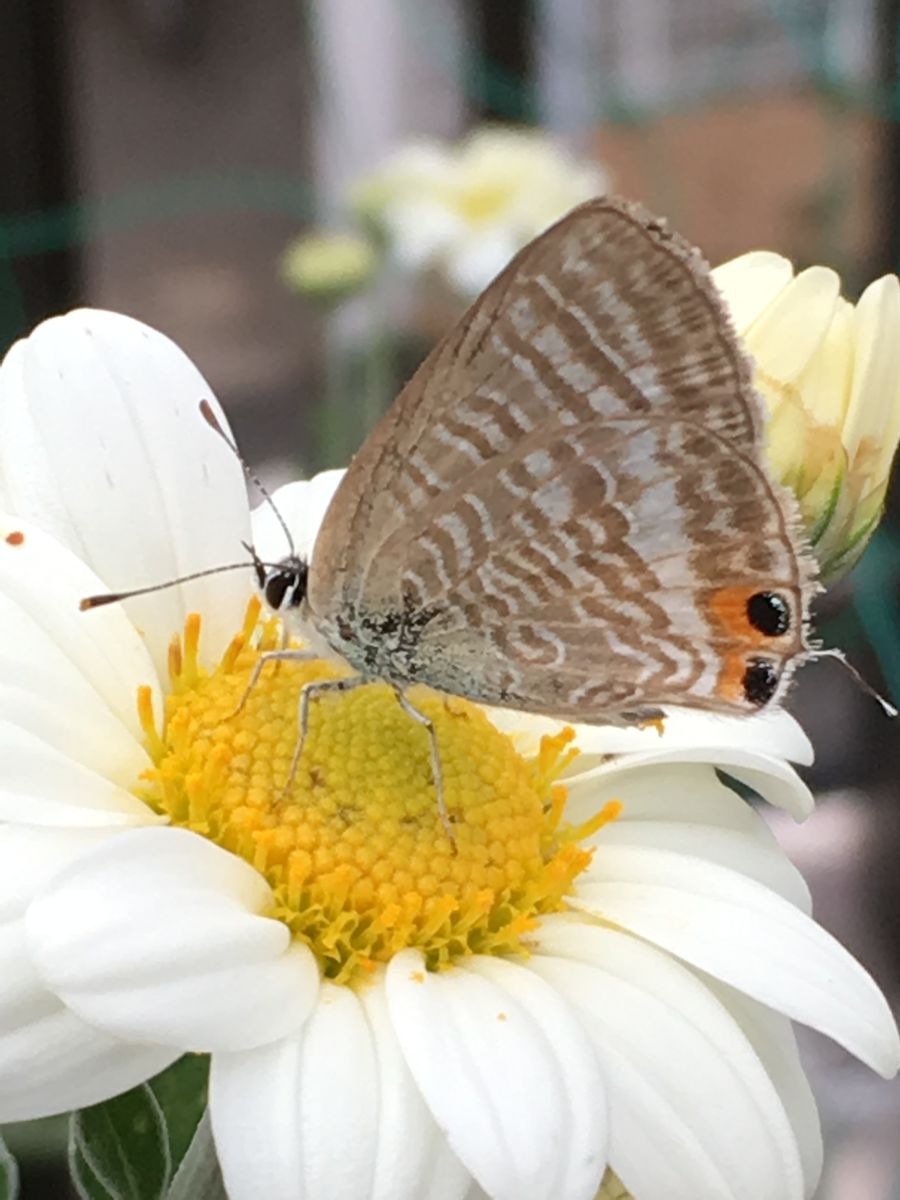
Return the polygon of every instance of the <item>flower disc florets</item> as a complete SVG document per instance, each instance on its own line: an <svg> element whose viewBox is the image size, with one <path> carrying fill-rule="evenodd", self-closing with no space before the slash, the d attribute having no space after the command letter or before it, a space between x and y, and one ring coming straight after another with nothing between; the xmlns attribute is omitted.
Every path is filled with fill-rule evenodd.
<svg viewBox="0 0 900 1200"><path fill-rule="evenodd" d="M257 634L259 608L253 603L243 628L212 673L198 666L199 618L188 618L183 639L173 642L164 734L160 737L153 723L148 694L141 695L141 713L154 766L146 773L140 793L156 810L249 861L268 881L276 898L273 914L315 951L326 977L352 984L404 947L419 947L434 970L472 953L516 953L537 915L564 908L564 896L591 856L575 841L587 831L560 827L565 791L554 779L572 756L570 732L547 740L536 762L527 764L475 705L420 689L411 692L416 704L433 721L440 749L446 804L454 824L454 841L449 839L439 819L427 732L402 711L389 685L376 683L318 699L311 705L308 735L293 780L289 773L298 735L298 698L303 685L339 673L325 661L270 663L248 693L248 680L259 655L279 644L276 622L268 621ZM615 816L611 806L598 820Z"/></svg>

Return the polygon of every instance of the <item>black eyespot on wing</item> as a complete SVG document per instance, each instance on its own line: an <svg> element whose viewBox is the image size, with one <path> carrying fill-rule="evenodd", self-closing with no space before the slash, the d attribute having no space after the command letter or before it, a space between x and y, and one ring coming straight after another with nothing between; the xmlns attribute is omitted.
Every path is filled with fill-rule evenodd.
<svg viewBox="0 0 900 1200"><path fill-rule="evenodd" d="M273 611L279 611L283 603L288 589L294 582L293 574L286 571L280 571L270 575L266 581L263 589L266 602Z"/></svg>
<svg viewBox="0 0 900 1200"><path fill-rule="evenodd" d="M747 600L747 617L753 628L762 633L773 637L782 635L790 629L791 621L790 607L785 599L777 593L765 591L756 593Z"/></svg>
<svg viewBox="0 0 900 1200"><path fill-rule="evenodd" d="M751 703L761 707L767 703L776 692L779 681L779 675L773 663L764 659L752 659L748 662L742 681L745 698Z"/></svg>

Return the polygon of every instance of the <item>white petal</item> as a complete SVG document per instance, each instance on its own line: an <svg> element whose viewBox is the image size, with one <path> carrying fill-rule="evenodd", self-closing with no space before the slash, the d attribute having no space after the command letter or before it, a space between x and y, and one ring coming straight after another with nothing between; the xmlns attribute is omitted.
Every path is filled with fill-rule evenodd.
<svg viewBox="0 0 900 1200"><path fill-rule="evenodd" d="M0 505L50 531L91 566L109 591L161 583L180 574L247 558L240 541L249 535L249 511L241 468L229 450L201 418L197 407L204 398L217 408L207 381L173 342L148 326L119 314L85 309L46 321L10 351L0 369ZM204 652L215 659L240 623L251 580L239 573L216 576L127 603L130 614L145 632L158 666L163 666L168 642L191 610L204 613Z"/></svg>
<svg viewBox="0 0 900 1200"><path fill-rule="evenodd" d="M318 991L318 970L308 947L292 944L286 926L263 915L273 903L269 886L249 864L184 829L154 828L126 832L109 840L62 870L25 914L31 951L45 981L79 1016L118 1037L201 1051L247 1049L285 1036L305 1020Z"/></svg>
<svg viewBox="0 0 900 1200"><path fill-rule="evenodd" d="M450 1150L445 1136L438 1128L413 1079L390 1020L383 983L381 979L363 988L360 997L371 1031L376 1063L378 1092L376 1104L378 1114L377 1147L369 1200L457 1200L466 1194L472 1177Z"/></svg>
<svg viewBox="0 0 900 1200"><path fill-rule="evenodd" d="M108 829L63 828L59 829L9 825L0 825L0 920L7 920L21 915L34 896L41 892L60 869L87 851L100 844L113 833Z"/></svg>
<svg viewBox="0 0 900 1200"><path fill-rule="evenodd" d="M900 435L900 342L897 337L900 326L900 285L895 275L890 275L874 282L865 290L855 310L855 356L852 387L844 430L843 440L851 463L863 439L870 438L882 448L878 465L874 462L867 466L873 473L873 481L879 482L886 474Z"/></svg>
<svg viewBox="0 0 900 1200"><path fill-rule="evenodd" d="M696 760L716 762L724 750L738 750L805 764L813 762L812 746L802 729L791 715L778 707L749 717L736 717L671 707L666 713L661 735L656 728L575 725L576 744L581 754L571 769L575 772L593 756L640 754L649 753L664 760L673 752L688 750L707 757ZM510 710L486 709L494 726L512 737L520 753L536 754L542 735L556 733L569 723Z"/></svg>
<svg viewBox="0 0 900 1200"><path fill-rule="evenodd" d="M830 324L817 352L795 382L796 391L791 398L791 403L779 408L779 425L770 429L770 438L777 440L790 436L781 421L795 423L796 431L791 441L802 439L801 444L779 447L782 457L790 458L804 452L807 424L811 418L818 425L830 426L837 435L843 425L850 396L855 354L854 333L855 307L842 297L837 301Z"/></svg>
<svg viewBox="0 0 900 1200"><path fill-rule="evenodd" d="M774 807L782 809L797 821L804 821L814 811L815 799L810 789L791 766L778 759L757 755L744 756L734 753L728 759L723 758L719 764L726 773L752 789L761 798Z"/></svg>
<svg viewBox="0 0 900 1200"><path fill-rule="evenodd" d="M773 833L761 816L729 787L723 784L712 767L703 764L667 763L596 776L590 775L567 781L566 820L577 827L612 800L622 805L621 814L584 842L599 846L601 855L606 844L649 846L692 854L736 869L772 887L808 913L811 906L809 890L802 876L785 855Z"/></svg>
<svg viewBox="0 0 900 1200"><path fill-rule="evenodd" d="M882 1075L891 1077L900 1067L900 1038L886 1001L870 976L831 936L797 908L760 884L728 869L681 854L622 846L609 848L592 863L591 879L580 886L571 904L629 930L779 1011L827 1034Z"/></svg>
<svg viewBox="0 0 900 1200"><path fill-rule="evenodd" d="M130 1088L161 1071L178 1057L180 1052L169 1047L151 1046L120 1041L82 1022L42 985L29 961L21 921L0 927L0 1122L11 1122L43 1117L97 1103Z"/></svg>
<svg viewBox="0 0 900 1200"><path fill-rule="evenodd" d="M521 246L523 239L515 228L495 224L486 230L469 230L448 248L446 254L446 266L449 283L463 296L476 296L497 276L510 261Z"/></svg>
<svg viewBox="0 0 900 1200"><path fill-rule="evenodd" d="M777 296L793 277L793 267L789 260L778 254L766 251L755 251L740 256L715 267L712 272L713 280L722 293L731 313L736 328L740 334Z"/></svg>
<svg viewBox="0 0 900 1200"><path fill-rule="evenodd" d="M6 721L0 721L0 760L3 764L2 785L0 789L0 821L47 826L120 827L157 823L161 820L136 796L56 750L41 739Z"/></svg>
<svg viewBox="0 0 900 1200"><path fill-rule="evenodd" d="M472 1183L472 1177L451 1149L445 1137L441 1135L432 1142L433 1152L428 1174L421 1193L422 1200L461 1200L464 1196L468 1200L477 1195L483 1194L477 1184Z"/></svg>
<svg viewBox="0 0 900 1200"><path fill-rule="evenodd" d="M494 1200L534 1200L564 1195L572 1200L593 1198L605 1168L605 1118L603 1084L590 1044L566 1005L527 969L503 960L474 957L464 965L442 973L426 973L420 953L408 949L395 956L387 968L387 999L392 1022L411 1071L439 1126L445 1129L452 1149Z"/></svg>
<svg viewBox="0 0 900 1200"><path fill-rule="evenodd" d="M633 1194L644 1200L758 1200L763 1196L789 1200L803 1196L802 1172L795 1139L777 1092L737 1024L692 973L640 941L610 929L550 919L538 929L532 968L557 988L576 1009L589 1032L603 1065L610 1105L610 1165Z"/></svg>
<svg viewBox="0 0 900 1200"><path fill-rule="evenodd" d="M459 238L465 236L466 223L440 199L423 196L418 198L393 200L384 208L381 218L389 237L389 253L402 271L417 272L434 263Z"/></svg>
<svg viewBox="0 0 900 1200"><path fill-rule="evenodd" d="M274 507L263 502L252 512L252 531L254 547L264 561L276 562L291 553L291 547L276 514L276 510L289 529L295 553L308 562L311 558L316 536L331 500L344 474L344 469L335 469L318 473L310 480L293 482L276 490L272 497Z"/></svg>
<svg viewBox="0 0 900 1200"><path fill-rule="evenodd" d="M359 1000L351 990L324 982L318 1002L301 1033L257 1050L214 1056L210 1085L210 1109L215 1139L230 1200L251 1200L264 1195L269 1200L329 1200L370 1196L378 1118L375 1062L370 1031Z"/></svg>
<svg viewBox="0 0 900 1200"><path fill-rule="evenodd" d="M76 659L83 655L86 670L110 683L118 707L127 704L123 679L110 676L109 650L117 647L115 637L98 649L94 640L109 623L91 624L87 614L76 614L76 598L69 599L65 585L59 597L56 580L48 576L41 579L33 575L34 553L23 555L24 572L8 590L6 585L13 555L2 551L4 543L0 539L0 623L5 631L0 655L0 719L22 727L67 756L126 786L134 783L149 761L139 740L136 703L137 679L133 680L127 696L128 714L117 713ZM59 608L52 618L57 630L40 623L40 603L28 605L28 590L40 590L44 584ZM155 681L155 672L141 645L139 649L148 667L147 682ZM119 672L128 660L130 638L125 638ZM58 635L67 624L73 635L70 643ZM137 642L136 632L129 627L130 636ZM127 624L121 611L116 616Z"/></svg>
<svg viewBox="0 0 900 1200"><path fill-rule="evenodd" d="M586 789L595 786L614 791L620 784L625 787L630 776L664 764L707 764L721 769L728 775L750 787L769 803L786 811L797 820L804 820L814 808L814 799L810 790L791 766L779 758L772 758L758 752L730 747L698 747L623 755L582 770L565 779L566 785L581 797Z"/></svg>
<svg viewBox="0 0 900 1200"><path fill-rule="evenodd" d="M722 983L704 976L704 983L735 1018L759 1057L777 1090L791 1123L797 1142L802 1162L807 1197L812 1195L820 1179L823 1163L823 1140L816 1102L800 1058L793 1028L788 1019Z"/></svg>
<svg viewBox="0 0 900 1200"><path fill-rule="evenodd" d="M103 589L102 581L69 550L32 524L3 517L2 523L23 534L22 544L12 545L0 538L0 618L5 632L3 652L11 671L20 662L20 680L5 678L0 702L14 718L16 701L22 704L21 723L47 737L47 720L40 721L40 710L31 718L27 709L42 702L49 709L70 703L78 706L75 711L61 710L57 723L81 729L95 722L96 732L83 731L87 750L80 755L85 764L104 771L104 760L109 760L111 772L134 769L132 780L147 762L140 745L142 735L137 713L137 688L144 684L159 692L159 681L144 642L119 605L79 612L79 600ZM61 698L44 695L41 688L48 672L59 679ZM73 738L56 730L55 742L68 745ZM111 747L104 751L99 743L108 738Z"/></svg>
<svg viewBox="0 0 900 1200"><path fill-rule="evenodd" d="M759 366L766 374L783 384L792 382L798 377L823 341L840 298L840 278L832 269L816 265L800 272L743 332L747 347Z"/></svg>
<svg viewBox="0 0 900 1200"><path fill-rule="evenodd" d="M682 855L686 858L701 858L708 863L716 863L771 888L807 914L811 909L810 894L803 877L787 858L771 833L763 841L763 836L749 836L736 830L723 828L718 824L701 824L684 821L614 821L600 830L593 840L598 848L594 861L618 854L620 848L644 848ZM584 882L593 878L594 866L593 862L581 877ZM762 834L768 832L760 821Z"/></svg>
<svg viewBox="0 0 900 1200"><path fill-rule="evenodd" d="M577 824L587 820L608 800L618 800L622 806L621 814L609 828L622 823L666 820L718 825L751 835L765 829L765 825L747 802L732 789L721 782L714 767L706 763L668 763L629 767L627 758L621 769L604 772L596 770L566 778L567 801L565 813L567 821Z"/></svg>

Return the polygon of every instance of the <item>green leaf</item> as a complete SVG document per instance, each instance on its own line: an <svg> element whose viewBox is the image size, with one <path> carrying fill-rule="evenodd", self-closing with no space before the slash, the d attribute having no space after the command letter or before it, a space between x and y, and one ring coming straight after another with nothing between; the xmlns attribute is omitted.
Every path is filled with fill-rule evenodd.
<svg viewBox="0 0 900 1200"><path fill-rule="evenodd" d="M16 1200L19 1194L19 1175L17 1163L2 1138L0 1138L0 1200Z"/></svg>
<svg viewBox="0 0 900 1200"><path fill-rule="evenodd" d="M164 1200L170 1179L172 1166L164 1112L151 1087L145 1084L106 1102L73 1114L70 1128L69 1151L70 1172L77 1191L84 1200Z"/></svg>
<svg viewBox="0 0 900 1200"><path fill-rule="evenodd" d="M173 1172L187 1152L206 1108L209 1061L207 1056L188 1054L148 1082L164 1114Z"/></svg>
<svg viewBox="0 0 900 1200"><path fill-rule="evenodd" d="M190 1145L172 1181L166 1200L228 1200L220 1170L213 1140L208 1110L201 1119Z"/></svg>
<svg viewBox="0 0 900 1200"><path fill-rule="evenodd" d="M224 1197L209 1129L200 1130L207 1097L208 1057L188 1054L147 1083L109 1101L73 1115L70 1127L69 1153L71 1177L83 1200L165 1200L182 1166L186 1177L197 1179L189 1200L205 1200L207 1188L210 1200Z"/></svg>

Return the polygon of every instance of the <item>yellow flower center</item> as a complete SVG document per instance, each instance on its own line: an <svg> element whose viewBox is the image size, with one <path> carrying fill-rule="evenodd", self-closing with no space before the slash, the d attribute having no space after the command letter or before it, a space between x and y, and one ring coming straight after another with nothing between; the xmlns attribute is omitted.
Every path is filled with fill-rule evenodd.
<svg viewBox="0 0 900 1200"><path fill-rule="evenodd" d="M389 685L374 683L318 698L311 703L308 733L294 778L289 771L298 736L298 698L304 684L341 674L326 661L269 663L248 693L248 681L259 655L278 646L278 622L259 622L259 604L253 600L242 628L212 672L198 665L200 617L193 615L172 645L164 733L155 728L148 688L139 690L139 709L153 766L145 772L137 793L175 824L192 829L250 862L269 882L275 898L272 914L313 949L327 978L354 985L404 946L420 947L430 969L441 969L469 953L522 954L522 940L540 914L562 909L573 881L591 859L577 841L616 815L619 806L607 805L587 826L572 830L561 821L566 792L556 778L573 755L571 730L545 740L535 761L525 761L476 705L417 687L409 697L434 723L444 780L444 795L456 837L449 839L439 817L427 732L402 710Z"/></svg>
<svg viewBox="0 0 900 1200"><path fill-rule="evenodd" d="M478 181L461 185L456 191L456 201L458 209L467 220L474 224L485 222L492 219L510 203L514 188L508 180L478 180Z"/></svg>

